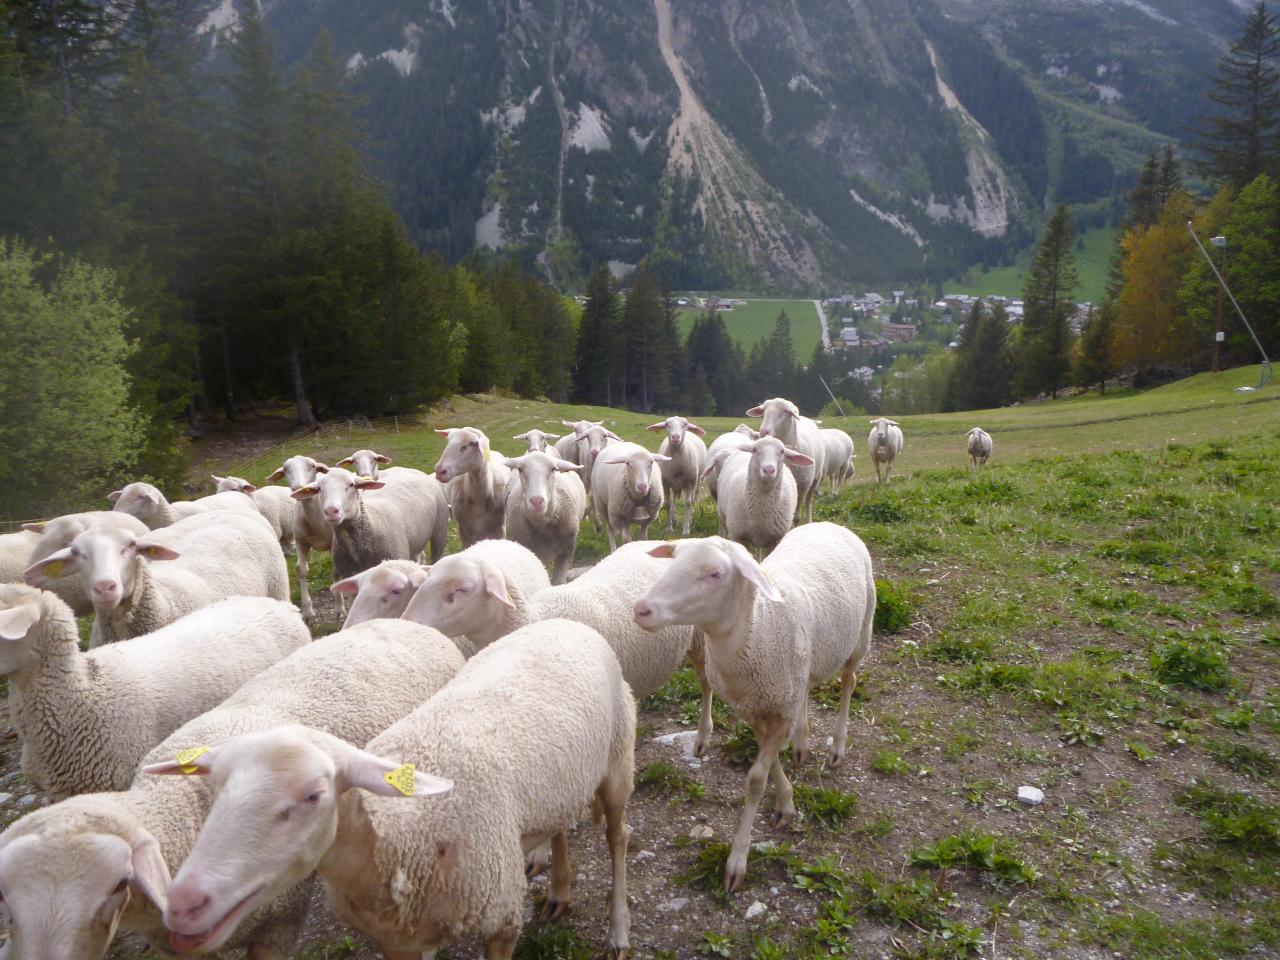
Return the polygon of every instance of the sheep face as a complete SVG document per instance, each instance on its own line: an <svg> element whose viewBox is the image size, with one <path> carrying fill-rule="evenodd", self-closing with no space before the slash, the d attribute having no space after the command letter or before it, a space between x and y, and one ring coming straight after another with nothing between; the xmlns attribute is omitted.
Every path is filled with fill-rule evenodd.
<svg viewBox="0 0 1280 960"><path fill-rule="evenodd" d="M257 487L245 479L232 476L220 477L216 475L212 475L216 485L215 493L232 492L238 492L250 494L256 491Z"/></svg>
<svg viewBox="0 0 1280 960"><path fill-rule="evenodd" d="M581 457L585 461L594 461L610 442L619 440L617 435L606 429L600 424L590 424L587 430L579 436L579 449Z"/></svg>
<svg viewBox="0 0 1280 960"><path fill-rule="evenodd" d="M704 436L706 432L703 428L680 416L672 416L661 422L653 424L646 428L650 431L666 433L668 442L671 449L677 449L681 447L687 432L691 432L699 436Z"/></svg>
<svg viewBox="0 0 1280 960"><path fill-rule="evenodd" d="M640 449L626 454L607 457L603 462L609 464L616 464L624 466L624 485L628 497L638 503L645 501L653 488L661 488L660 475L656 468L656 463L670 461L670 457Z"/></svg>
<svg viewBox="0 0 1280 960"><path fill-rule="evenodd" d="M545 452L549 443L553 443L559 439L559 435L552 435L535 428L513 437L513 439L526 441L527 452Z"/></svg>
<svg viewBox="0 0 1280 960"><path fill-rule="evenodd" d="M870 421L873 427L873 432L877 446L884 446L888 445L890 436L889 426L898 426L896 421L881 417Z"/></svg>
<svg viewBox="0 0 1280 960"><path fill-rule="evenodd" d="M149 483L135 482L109 494L108 499L114 502L113 510L125 513L144 521L150 518L154 510L164 499L159 489Z"/></svg>
<svg viewBox="0 0 1280 960"><path fill-rule="evenodd" d="M761 433L748 425L744 424L739 424L735 427L733 432L744 435L747 439L752 440L759 439Z"/></svg>
<svg viewBox="0 0 1280 960"><path fill-rule="evenodd" d="M649 551L650 556L673 559L672 563L655 584L634 604L634 621L650 633L668 625L687 624L709 629L717 633L726 632L729 624L737 621L747 600L745 588L750 583L772 600L781 600L781 596L752 557L742 545L719 536L664 544Z"/></svg>
<svg viewBox="0 0 1280 960"><path fill-rule="evenodd" d="M97 612L106 612L115 609L124 598L133 594L136 582L138 563L142 560L172 560L178 558L178 553L166 547L140 540L131 532L122 529L101 528L86 530L75 537L69 546L28 567L23 576L30 586L42 586L50 580L75 573L80 577L85 591Z"/></svg>
<svg viewBox="0 0 1280 960"><path fill-rule="evenodd" d="M794 403L784 398L772 398L746 412L746 416L757 416L762 417L759 436L775 436L787 443L795 443L796 425L800 415L798 408Z"/></svg>
<svg viewBox="0 0 1280 960"><path fill-rule="evenodd" d="M381 489L385 483L361 476L357 476L342 468L333 468L328 473L293 492L294 499L303 500L319 495L325 521L331 526L336 527L359 512L359 491Z"/></svg>
<svg viewBox="0 0 1280 960"><path fill-rule="evenodd" d="M365 621L377 618L397 619L401 617L418 588L427 580L427 570L416 565L411 569L402 569L385 563L331 584L331 592L356 595L342 628L347 629ZM404 561L390 561L401 565Z"/></svg>
<svg viewBox="0 0 1280 960"><path fill-rule="evenodd" d="M359 787L385 796L426 796L448 792L451 782L422 774L411 774L404 794L384 776L401 766L296 725L244 736L220 744L183 769L176 761L147 766L145 773L183 775L184 770L211 777L216 797L196 843L170 886L163 920L171 932L171 945L180 951L214 952L225 944L245 917L314 871L332 844L338 827L338 797L346 790Z"/></svg>
<svg viewBox="0 0 1280 960"><path fill-rule="evenodd" d="M520 476L524 510L531 516L549 516L553 511L556 486L555 476L556 472L580 471L582 466L542 453L528 453L518 458L503 460L506 466L518 472Z"/></svg>
<svg viewBox="0 0 1280 960"><path fill-rule="evenodd" d="M435 478L442 483L446 483L462 475L482 470L489 459L490 445L487 436L476 428L465 427L445 430L436 430L439 434L447 436L448 440L442 453L434 468Z"/></svg>
<svg viewBox="0 0 1280 960"><path fill-rule="evenodd" d="M143 896L161 904L170 877L154 839L144 832L133 845L117 835L105 833L80 833L50 838L38 833L22 834L7 844L0 840L0 910L9 916L9 940L5 957L14 960L98 960L105 956L123 910L132 896Z"/></svg>
<svg viewBox="0 0 1280 960"><path fill-rule="evenodd" d="M503 574L490 563L455 554L443 558L431 567L427 580L417 591L405 611L403 618L435 628L447 636L454 637L483 632L491 628L512 605Z"/></svg>
<svg viewBox="0 0 1280 960"><path fill-rule="evenodd" d="M771 436L761 436L758 440L738 445L737 449L751 454L752 460L749 468L761 483L770 484L775 483L787 464L802 466L811 466L814 462L811 457L788 448L778 438Z"/></svg>
<svg viewBox="0 0 1280 960"><path fill-rule="evenodd" d="M355 473L359 476L364 476L377 481L379 474L379 465L387 465L392 462L391 458L369 449L362 449L339 461L336 466L343 467L352 466Z"/></svg>
<svg viewBox="0 0 1280 960"><path fill-rule="evenodd" d="M327 473L330 468L325 464L310 457L299 455L287 459L282 466L267 477L268 482L284 478L292 491L296 491L303 487L316 481L318 474Z"/></svg>

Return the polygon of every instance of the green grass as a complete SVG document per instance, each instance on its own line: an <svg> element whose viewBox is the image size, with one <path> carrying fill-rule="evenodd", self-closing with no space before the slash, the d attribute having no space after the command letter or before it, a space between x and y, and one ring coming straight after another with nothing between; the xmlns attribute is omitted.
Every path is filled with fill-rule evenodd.
<svg viewBox="0 0 1280 960"><path fill-rule="evenodd" d="M1083 236L1083 249L1072 248L1076 258L1080 283L1075 294L1080 301L1100 302L1105 292L1108 265L1115 234L1115 228L1107 227L1087 230ZM946 282L943 287L946 293L960 293L978 296L993 295L1021 298L1031 254L1029 250L1023 254L1015 264L984 271L972 269L956 280Z"/></svg>
<svg viewBox="0 0 1280 960"><path fill-rule="evenodd" d="M749 353L753 344L771 333L780 313L785 310L791 322L791 334L797 361L807 363L821 335L817 311L811 300L747 300L746 304L721 313L731 338ZM678 324L681 337L685 337L701 311L689 308L679 310Z"/></svg>

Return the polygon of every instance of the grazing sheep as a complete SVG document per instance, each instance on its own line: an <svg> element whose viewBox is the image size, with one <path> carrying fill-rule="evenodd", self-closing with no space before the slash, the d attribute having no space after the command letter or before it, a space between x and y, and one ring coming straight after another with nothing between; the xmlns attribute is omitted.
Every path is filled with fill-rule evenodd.
<svg viewBox="0 0 1280 960"><path fill-rule="evenodd" d="M618 540L624 543L631 541L630 528L632 523L640 523L640 539L646 539L649 527L662 505L662 482L659 464L671 460L667 455L653 453L635 443L619 442L609 446L605 455L597 460L591 482L593 512L605 521L611 551L616 550Z"/></svg>
<svg viewBox="0 0 1280 960"><path fill-rule="evenodd" d="M21 582L26 567L30 565L32 552L40 538L38 533L24 529L13 533L0 535L0 583L10 583Z"/></svg>
<svg viewBox="0 0 1280 960"><path fill-rule="evenodd" d="M294 537L296 548L296 572L300 590L300 609L305 622L312 623L314 619L314 609L308 583L310 554L313 549L323 552L331 552L333 535L332 528L325 520L320 501L311 498L295 502L294 523ZM266 479L271 482L284 478L292 493L316 481L317 477L330 469L327 465L308 456L298 455L289 458ZM342 611L345 616L345 595L339 593L338 598Z"/></svg>
<svg viewBox="0 0 1280 960"><path fill-rule="evenodd" d="M86 594L91 596L96 614L90 644L91 648L153 632L187 614L229 596L262 596L284 601L290 597L286 562L267 523L256 513L228 510L198 514L140 537L121 527L91 528L75 537L69 546L31 565L25 575L28 585L41 587L48 581L76 573ZM175 561L154 566L155 561Z"/></svg>
<svg viewBox="0 0 1280 960"><path fill-rule="evenodd" d="M76 536L88 529L106 527L122 529L140 537L149 534L149 528L140 520L128 514L111 511L90 511L62 516L50 520L24 524L23 530L38 534L39 538L23 569L69 546ZM43 585L70 606L78 617L94 612L94 604L79 577L65 577Z"/></svg>
<svg viewBox="0 0 1280 960"><path fill-rule="evenodd" d="M630 945L626 895L626 804L633 788L635 705L615 658L599 635L584 625L558 619L525 627L476 655L433 698L359 749L333 736L296 727L243 737L222 745L196 762L211 773L218 796L190 856L174 879L166 921L185 938L187 930L203 931L220 916L235 917L243 897L272 896L317 870L329 889L330 903L341 920L370 936L390 960L433 955L441 944L469 934L480 937L488 960L510 960L523 923L525 849L551 837L554 856L545 916L560 916L571 898L567 830L589 801L603 809L613 869L607 953L621 957ZM309 814L278 824L275 810L318 793ZM396 789L398 771L411 800Z"/></svg>
<svg viewBox="0 0 1280 960"><path fill-rule="evenodd" d="M846 528L830 523L814 523L791 530L762 566L756 563L742 546L719 537L665 544L650 551L655 556L675 558L664 575L634 606L635 622L650 630L678 623L697 625L705 634L706 671L712 686L753 729L759 748L746 781L746 802L726 866L725 889L732 893L745 877L753 823L768 777L773 774L778 824L784 827L794 816L792 789L778 755L789 739L794 743L797 763L804 763L808 745L808 690L839 672L841 679L841 704L829 762L833 768L842 762L846 747L849 702L859 666L870 647L876 598L871 559L862 541Z"/></svg>
<svg viewBox="0 0 1280 960"><path fill-rule="evenodd" d="M534 451L520 457L504 459L504 463L512 472L505 508L507 537L533 551L542 562L553 564L551 584L564 583L574 552L582 520L587 510L587 494L577 471L584 469L579 465Z"/></svg>
<svg viewBox="0 0 1280 960"><path fill-rule="evenodd" d="M665 432L666 436L659 448L659 452L672 458L661 464L660 469L665 495L668 534L674 532L674 512L676 499L683 498L685 502L685 511L682 528L685 537L690 533L694 506L707 455L706 445L701 438L706 434L703 428L681 416L670 416L666 420L647 426L648 431Z"/></svg>
<svg viewBox="0 0 1280 960"><path fill-rule="evenodd" d="M282 487L269 486L261 488L242 478L231 476L221 477L212 474L218 493L238 492L249 496L257 510L271 526L277 537L283 553L288 554L294 550L294 515L296 511L296 504L289 491Z"/></svg>
<svg viewBox="0 0 1280 960"><path fill-rule="evenodd" d="M526 452L546 452L548 441L557 444L553 449L558 449L558 442L562 437L547 433L535 428L513 437L513 439L524 440L527 448ZM569 462L577 463L576 459Z"/></svg>
<svg viewBox="0 0 1280 960"><path fill-rule="evenodd" d="M219 703L255 675L309 642L310 635L293 605L265 598L233 597L187 615L153 633L81 654L77 626L70 608L50 592L16 585L0 587L0 673L8 674L10 722L22 743L22 771L31 784L59 799L81 792L127 789L144 754L183 723Z"/></svg>
<svg viewBox="0 0 1280 960"><path fill-rule="evenodd" d="M344 630L370 619L383 618L395 619L401 617L416 591L427 578L429 568L408 560L393 559L387 560L356 575L334 583L330 589L336 594L355 594L354 598L343 625Z"/></svg>
<svg viewBox="0 0 1280 960"><path fill-rule="evenodd" d="M854 477L854 459L855 455L853 439L844 430L825 428L819 431L825 446L825 475L829 483L829 493L833 496L843 484Z"/></svg>
<svg viewBox="0 0 1280 960"><path fill-rule="evenodd" d="M723 535L754 549L757 560L774 548L792 527L798 493L795 480L786 465L808 466L813 463L809 456L787 448L776 437L763 436L756 441L740 443L736 452L729 455L720 470L718 509Z"/></svg>
<svg viewBox="0 0 1280 960"><path fill-rule="evenodd" d="M868 437L869 454L876 468L878 484L891 481L893 463L903 448L903 434L897 422L882 417L870 420L872 428ZM881 463L886 465L885 477L881 478Z"/></svg>
<svg viewBox="0 0 1280 960"><path fill-rule="evenodd" d="M447 484L447 495L462 545L467 547L483 539L500 539L503 535L506 487L510 477L501 455L491 451L488 437L476 427L437 429L438 434L448 438L444 449L434 468L435 477L439 482Z"/></svg>
<svg viewBox="0 0 1280 960"><path fill-rule="evenodd" d="M708 447L702 479L714 502L718 497L718 480L720 469L726 458L718 455L723 451L728 452L736 451L738 443L743 439L754 440L759 438L759 432L745 424L738 424L733 431L718 436Z"/></svg>
<svg viewBox="0 0 1280 960"><path fill-rule="evenodd" d="M359 477L342 468L334 467L316 480L294 491L292 495L297 501L317 497L322 501L325 521L333 528L332 554L335 579L344 579L364 571L387 559L420 560L436 529L438 512L431 503L434 480L418 471L419 481L415 484L406 479L396 483ZM381 492L368 497L361 495L364 490Z"/></svg>
<svg viewBox="0 0 1280 960"><path fill-rule="evenodd" d="M548 589L550 584L545 568L537 556L527 548L512 540L481 541L459 553L447 556L431 567L430 575L420 587L404 611L403 618L434 627L451 638L465 637L472 653L530 621L525 612L532 598Z"/></svg>
<svg viewBox="0 0 1280 960"><path fill-rule="evenodd" d="M989 433L979 427L974 427L966 434L967 442L967 451L971 468L977 472L988 460L992 452L993 442Z"/></svg>
<svg viewBox="0 0 1280 960"><path fill-rule="evenodd" d="M158 488L151 484L143 482L135 482L109 494L107 499L114 502L113 510L123 512L136 517L144 522L151 529L163 528L192 515L213 510L237 509L258 512L257 508L246 494L233 491L219 493L192 501L169 502Z"/></svg>
<svg viewBox="0 0 1280 960"><path fill-rule="evenodd" d="M790 468L796 480L798 501L795 518L799 524L802 511L808 523L813 521L813 502L826 468L825 459L826 446L822 439L818 423L812 419L800 416L798 408L794 403L783 398L772 398L747 411L746 416L761 416L760 436L774 436L783 442L786 447L810 457L813 463L809 465L791 465Z"/></svg>
<svg viewBox="0 0 1280 960"><path fill-rule="evenodd" d="M77 796L26 815L0 835L0 884L10 916L8 960L102 960L117 926L138 933L167 955L171 941L162 916L169 898L170 873L186 860L214 799L207 778L197 776L159 777L138 773L128 791ZM402 621L377 620L316 640L251 680L220 705L188 722L150 752L146 762L174 770L177 753L244 734L304 723L355 743L364 743L421 704L455 674L463 660L453 644L433 630ZM309 903L311 883L303 882L270 903L266 897L247 904L208 938L208 942L264 960L282 960L290 955ZM198 948L199 936L172 944L179 949Z"/></svg>
<svg viewBox="0 0 1280 960"><path fill-rule="evenodd" d="M392 458L368 449L361 449L337 462L334 466L343 467L352 466L354 473L358 476L364 476L374 480L380 479L379 472L379 465L388 465L392 462Z"/></svg>

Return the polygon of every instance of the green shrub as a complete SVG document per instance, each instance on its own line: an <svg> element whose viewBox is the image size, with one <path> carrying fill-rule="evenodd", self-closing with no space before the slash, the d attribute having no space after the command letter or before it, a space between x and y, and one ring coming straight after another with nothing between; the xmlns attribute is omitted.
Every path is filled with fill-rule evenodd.
<svg viewBox="0 0 1280 960"><path fill-rule="evenodd" d="M879 635L897 633L909 626L920 598L904 587L896 586L888 580L876 579L877 596L874 623L874 631Z"/></svg>
<svg viewBox="0 0 1280 960"><path fill-rule="evenodd" d="M1226 653L1217 645L1205 641L1177 639L1160 645L1151 657L1152 670L1161 681L1211 691L1223 691L1229 688L1232 682Z"/></svg>

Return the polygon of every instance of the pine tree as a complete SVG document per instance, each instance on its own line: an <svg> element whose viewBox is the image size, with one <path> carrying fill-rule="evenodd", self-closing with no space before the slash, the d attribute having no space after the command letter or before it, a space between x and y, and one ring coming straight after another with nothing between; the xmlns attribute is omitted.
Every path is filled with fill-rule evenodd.
<svg viewBox="0 0 1280 960"><path fill-rule="evenodd" d="M729 411L744 409L761 398L750 399L745 380L745 361L741 347L733 343L722 318L716 310L708 310L696 320L686 340L685 352L692 367L702 369L715 402L715 409L722 415L730 415Z"/></svg>
<svg viewBox="0 0 1280 960"><path fill-rule="evenodd" d="M618 326L619 306L610 271L606 264L600 264L592 272L586 285L586 302L583 311L575 353L573 397L576 403L614 406L615 392L622 397L618 378L620 364L615 354Z"/></svg>
<svg viewBox="0 0 1280 960"><path fill-rule="evenodd" d="M652 412L663 380L669 377L670 349L663 335L663 311L655 278L643 263L635 272L626 300L623 317L626 382L626 404L629 408L645 412Z"/></svg>
<svg viewBox="0 0 1280 960"><path fill-rule="evenodd" d="M1247 19L1240 37L1219 62L1208 93L1216 108L1213 114L1201 118L1197 145L1200 155L1199 169L1204 176L1216 184L1227 184L1238 190L1264 172L1276 170L1277 160L1277 137L1280 133L1280 35L1275 14L1269 13L1265 0L1259 0Z"/></svg>
<svg viewBox="0 0 1280 960"><path fill-rule="evenodd" d="M1116 308L1113 301L1107 299L1099 308L1091 310L1083 328L1077 356L1073 369L1073 378L1076 385L1086 388L1097 385L1101 394L1105 392L1106 381L1116 372L1111 357L1111 342L1113 317Z"/></svg>
<svg viewBox="0 0 1280 960"><path fill-rule="evenodd" d="M1051 217L1037 246L1024 288L1024 321L1018 361L1017 385L1019 393L1031 396L1045 391L1055 397L1070 368L1071 331L1068 320L1076 307L1071 298L1078 284L1073 248L1075 233L1070 207L1061 204Z"/></svg>
<svg viewBox="0 0 1280 960"><path fill-rule="evenodd" d="M747 379L752 395L764 399L774 397L789 397L794 393L797 376L793 342L791 337L789 317L784 310L779 315L769 336L753 345L750 359L747 368Z"/></svg>

